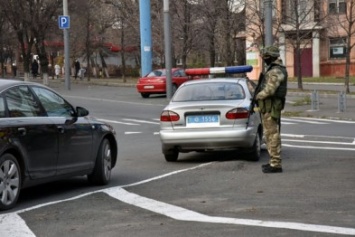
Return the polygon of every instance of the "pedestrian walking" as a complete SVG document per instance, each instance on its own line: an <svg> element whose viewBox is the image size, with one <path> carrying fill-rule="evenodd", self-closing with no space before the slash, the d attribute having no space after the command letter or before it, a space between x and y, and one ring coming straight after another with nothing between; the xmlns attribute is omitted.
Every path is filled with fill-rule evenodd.
<svg viewBox="0 0 355 237"><path fill-rule="evenodd" d="M34 79L37 77L38 73L39 64L38 63L36 59L34 59L31 66L32 74Z"/></svg>
<svg viewBox="0 0 355 237"><path fill-rule="evenodd" d="M285 100L287 92L287 82L288 76L287 71L280 58L279 49L275 46L268 46L261 51L261 56L267 67L264 76L261 81L261 90L257 93L256 98L261 115L265 139L267 148L270 158L269 163L262 165L262 171L265 173L277 173L282 172L281 147L281 137L280 133L281 117L281 112L285 105Z"/></svg>
<svg viewBox="0 0 355 237"><path fill-rule="evenodd" d="M76 60L74 65L75 69L75 76L74 76L75 78L76 80L79 75L80 69L80 64L78 60Z"/></svg>
<svg viewBox="0 0 355 237"><path fill-rule="evenodd" d="M60 65L57 64L59 63L55 64L55 68L54 66L55 71L56 79L59 79L59 77L61 69Z"/></svg>

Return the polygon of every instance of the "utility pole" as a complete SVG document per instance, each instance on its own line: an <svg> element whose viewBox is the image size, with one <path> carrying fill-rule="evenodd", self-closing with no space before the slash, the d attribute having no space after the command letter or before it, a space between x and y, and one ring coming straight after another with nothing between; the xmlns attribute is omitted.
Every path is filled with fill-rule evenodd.
<svg viewBox="0 0 355 237"><path fill-rule="evenodd" d="M163 10L164 14L164 35L165 55L165 59L166 79L166 95L168 100L170 100L172 96L172 77L171 73L172 67L171 43L170 21L169 4L169 0L164 0Z"/></svg>
<svg viewBox="0 0 355 237"><path fill-rule="evenodd" d="M71 88L70 81L70 59L69 40L69 29L67 28L64 29L64 55L65 61L64 59L65 66L64 64L65 70L65 85L68 90L72 89ZM65 16L69 16L68 11L68 0L63 0L63 15Z"/></svg>
<svg viewBox="0 0 355 237"><path fill-rule="evenodd" d="M273 45L273 33L272 14L272 0L264 0L264 16L265 22L264 20L265 38L265 43L264 47L270 46Z"/></svg>

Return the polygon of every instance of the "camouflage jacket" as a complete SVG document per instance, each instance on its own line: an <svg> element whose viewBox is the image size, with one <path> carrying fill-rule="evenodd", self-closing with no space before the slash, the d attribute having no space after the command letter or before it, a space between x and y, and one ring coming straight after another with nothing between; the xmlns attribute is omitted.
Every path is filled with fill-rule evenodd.
<svg viewBox="0 0 355 237"><path fill-rule="evenodd" d="M263 83L261 91L257 94L256 99L259 100L263 100L269 97L273 97L274 96L276 91L279 87L281 83L286 84L284 83L287 79L287 73L285 76L285 73L279 68L284 67L281 60L277 58L277 60L273 62L273 64L268 67L265 74L264 83ZM276 64L281 66L279 67L275 66L274 65Z"/></svg>

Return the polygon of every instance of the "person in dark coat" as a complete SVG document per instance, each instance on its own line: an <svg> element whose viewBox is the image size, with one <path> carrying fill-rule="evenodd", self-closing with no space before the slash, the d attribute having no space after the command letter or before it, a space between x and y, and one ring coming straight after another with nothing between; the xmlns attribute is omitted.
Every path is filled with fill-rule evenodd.
<svg viewBox="0 0 355 237"><path fill-rule="evenodd" d="M35 58L32 63L31 67L33 78L36 78L38 74L38 70L39 66L37 61Z"/></svg>
<svg viewBox="0 0 355 237"><path fill-rule="evenodd" d="M75 79L77 79L80 69L80 64L78 60L76 60L75 63L74 67L75 65L75 77L74 75Z"/></svg>

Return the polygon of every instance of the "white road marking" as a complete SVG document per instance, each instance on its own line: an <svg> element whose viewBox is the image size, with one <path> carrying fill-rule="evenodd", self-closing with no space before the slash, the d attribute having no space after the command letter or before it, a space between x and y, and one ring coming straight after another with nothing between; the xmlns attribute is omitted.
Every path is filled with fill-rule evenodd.
<svg viewBox="0 0 355 237"><path fill-rule="evenodd" d="M24 220L16 213L12 213L8 214L0 215L0 236L3 237L36 237L33 232L29 229Z"/></svg>
<svg viewBox="0 0 355 237"><path fill-rule="evenodd" d="M311 120L318 121L330 122L337 123L342 123L342 124L346 123L351 124L355 124L355 121L348 120L344 120L330 119L313 118L305 117L290 117L293 119Z"/></svg>
<svg viewBox="0 0 355 237"><path fill-rule="evenodd" d="M208 165L213 163L207 163L197 166L172 172L145 180L131 184L94 191L71 198L67 199L43 204L11 213L0 215L0 236L23 237L36 237L34 233L28 227L23 219L17 214L31 210L46 206L77 199L96 193L103 192L123 202L143 208L151 211L177 220L186 221L205 222L210 223L239 225L287 229L322 233L326 233L344 235L355 235L355 228L350 228L322 225L317 225L293 222L288 222L268 221L248 219L231 218L211 216L206 215L183 208L154 200L131 193L122 188L143 184L183 172L189 171L195 169Z"/></svg>
<svg viewBox="0 0 355 237"><path fill-rule="evenodd" d="M299 138L303 138L306 136L304 135L290 134L285 134L281 133L281 136L284 137L290 137Z"/></svg>
<svg viewBox="0 0 355 237"><path fill-rule="evenodd" d="M333 150L350 151L355 151L355 148L351 148L335 147L325 147L309 146L302 146L287 144L282 144L282 146L287 147L297 148L306 149L316 149L321 150L319 149L324 150Z"/></svg>
<svg viewBox="0 0 355 237"><path fill-rule="evenodd" d="M122 120L136 122L142 123L153 124L161 124L159 123L145 120L131 119L126 119L128 118Z"/></svg>
<svg viewBox="0 0 355 237"><path fill-rule="evenodd" d="M141 134L143 132L124 132L125 135L136 134Z"/></svg>
<svg viewBox="0 0 355 237"><path fill-rule="evenodd" d="M98 98L86 97L77 96L67 95L61 94L65 97L72 98L77 98L87 100L100 101L109 102L118 103L129 104L140 105L157 106L165 106L165 104L159 104L155 103L155 104L146 103L132 102L126 101L114 100Z"/></svg>
<svg viewBox="0 0 355 237"><path fill-rule="evenodd" d="M299 122L311 124L321 124L319 125L330 124L327 122L311 121L302 119L292 118L293 119L287 118L282 118L281 121L295 122Z"/></svg>
<svg viewBox="0 0 355 237"><path fill-rule="evenodd" d="M138 124L131 123L116 121L118 120L114 120L100 119L96 119L103 122L112 123L120 124L129 125L140 125Z"/></svg>
<svg viewBox="0 0 355 237"><path fill-rule="evenodd" d="M317 141L307 140L303 140L287 139L282 139L282 141L292 142L307 143L325 144L329 144L344 145L349 145L353 146L355 144L353 143L338 142L322 141Z"/></svg>
<svg viewBox="0 0 355 237"><path fill-rule="evenodd" d="M103 191L112 197L129 204L178 220L183 221L189 221L209 223L224 224L240 225L262 227L287 229L305 231L322 233L326 233L346 235L355 235L355 229L351 228L336 227L332 226L307 224L294 222L286 222L268 221L248 219L231 218L211 216L206 215L183 208L154 200L131 193L121 188L113 188Z"/></svg>

